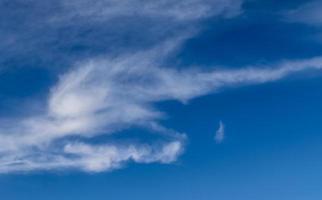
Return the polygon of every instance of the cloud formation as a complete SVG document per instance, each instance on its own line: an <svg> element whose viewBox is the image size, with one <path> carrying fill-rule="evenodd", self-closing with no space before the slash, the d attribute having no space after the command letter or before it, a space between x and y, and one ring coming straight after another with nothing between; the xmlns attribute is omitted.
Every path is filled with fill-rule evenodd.
<svg viewBox="0 0 322 200"><path fill-rule="evenodd" d="M125 0L121 1L111 0L98 0L94 1L86 0L72 0L70 1L63 1L62 3L64 10L69 17L89 17L96 20L108 20L115 17L134 16L141 16L155 18L166 18L181 21L186 21L195 20L221 14L225 17L229 17L237 15L241 12L241 0L176 0L178 1L170 0L155 1L151 0Z"/></svg>
<svg viewBox="0 0 322 200"><path fill-rule="evenodd" d="M286 17L289 21L294 22L302 23L310 25L319 26L321 26L322 24L322 15L321 10L322 6L322 2L318 0L314 0L306 3L293 10L286 12Z"/></svg>
<svg viewBox="0 0 322 200"><path fill-rule="evenodd" d="M192 91L180 91L182 86L192 90L184 78L177 89L173 79L181 75L177 70L159 68L161 62L172 51L180 46L182 41L194 34L199 21L213 16L232 17L241 13L241 0L199 0L177 1L127 0L121 1L107 0L35 1L10 0L0 2L0 17L6 19L0 22L0 35L5 42L0 44L1 54L0 65L5 68L7 62L16 65L49 65L55 67L62 65L73 65L72 69L67 72L51 90L42 113L35 113L28 118L4 119L0 127L0 173L8 173L18 171L70 169L77 169L96 172L110 170L121 167L127 162L132 161L142 163L156 162L167 163L175 161L184 149L185 135L164 127L157 122L164 114L153 107L154 102L173 99L187 99ZM115 133L134 126L156 133L162 138L151 143L143 142L118 143L110 142L93 143L91 139Z"/></svg>
<svg viewBox="0 0 322 200"><path fill-rule="evenodd" d="M4 66L17 64L27 66L46 66L51 63L49 67L56 67L69 66L82 59L100 55L116 55L134 52L153 47L161 41L184 34L192 35L199 30L199 22L207 18L220 16L226 18L236 16L242 12L241 5L243 0L164 0L160 1L148 0L72 0L68 1L62 0L50 1L26 0L2 0L0 4L0 18L5 19L0 21L0 36L3 40L0 44L0 65Z"/></svg>
<svg viewBox="0 0 322 200"><path fill-rule="evenodd" d="M5 172L25 170L41 170L71 168L94 172L118 168L128 161L143 163L155 162L168 163L174 161L183 151L185 135L166 128L159 124L158 120L162 119L163 113L152 105L157 102L171 100L186 102L193 98L215 92L221 89L249 84L258 84L278 80L292 73L312 69L320 70L322 66L322 57L299 61L287 61L271 66L250 66L239 69L223 70L214 69L209 71L188 67L180 70L175 67L164 67L160 61L160 55L165 56L171 52L167 45L147 51L115 58L99 58L78 64L68 73L62 76L57 85L53 87L49 96L47 112L37 116L13 122L11 126L1 127L0 144L0 172ZM157 144L96 144L86 142L86 138L93 138L103 135L108 135L133 126L140 127L163 135L166 139ZM224 131L222 123L216 135L217 141L222 141Z"/></svg>
<svg viewBox="0 0 322 200"><path fill-rule="evenodd" d="M215 134L215 137L214 138L216 142L217 143L219 144L220 143L224 140L225 134L225 127L222 121L220 121L219 124L219 126Z"/></svg>
<svg viewBox="0 0 322 200"><path fill-rule="evenodd" d="M134 32L126 25L137 26L143 25L142 32L133 34L137 37L144 35L143 41L149 40L149 45L139 48L128 48L132 50L118 50L113 42L109 50L104 49L89 56L76 56L72 63L66 61L72 55L61 53L64 64L73 63L71 67L51 89L45 102L46 106L41 113L36 113L26 118L6 119L7 123L0 126L0 174L21 171L74 169L90 172L107 171L122 167L128 162L147 163L155 162L164 163L173 163L184 150L186 135L170 128L164 127L160 122L165 113L157 109L155 104L164 101L172 101L187 102L194 98L217 92L225 88L251 84L259 84L279 80L291 74L305 70L320 70L322 66L322 57L296 61L288 61L266 66L247 66L237 69L226 69L214 66L205 70L203 66L178 68L165 62L169 56L173 56L183 42L194 34L193 30L181 27L198 25L198 21L208 17L220 16L229 17L238 15L241 11L241 0L199 0L177 1L167 0L158 2L147 0L121 1L107 0L87 1L89 0L51 2L45 1L38 5L34 0L30 0L28 9L33 10L37 5L45 9L26 17L18 12L8 15L11 22L18 17L23 23L24 36L17 31L11 36L13 44L23 44L27 41L31 43L30 55L35 56L43 55L43 49L47 57L51 52L42 44L57 44L65 27L68 32L87 35L83 37L67 37L57 50L76 45L87 45L92 49L108 45L116 38L124 39L121 33ZM133 127L139 128L155 134L159 138L152 141L134 141L114 142L106 139L113 134L118 133ZM14 48L12 54L19 57L21 49L14 45L8 45ZM23 6L26 2L14 1L7 5ZM94 28L100 35L92 35L90 28ZM156 34L162 27L162 36ZM37 19L32 27L29 22ZM138 13L138 5L144 9ZM106 37L106 29L112 30ZM223 137L223 125L219 132ZM25 40L25 35L32 40ZM168 28L163 29L166 23Z"/></svg>

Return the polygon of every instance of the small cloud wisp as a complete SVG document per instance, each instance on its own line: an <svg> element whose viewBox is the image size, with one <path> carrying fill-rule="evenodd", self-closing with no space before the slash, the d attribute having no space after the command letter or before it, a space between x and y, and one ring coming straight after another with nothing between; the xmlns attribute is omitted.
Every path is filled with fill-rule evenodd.
<svg viewBox="0 0 322 200"><path fill-rule="evenodd" d="M222 143L225 137L225 127L222 121L220 121L219 124L219 126L215 134L215 137L214 138L217 144L218 144Z"/></svg>

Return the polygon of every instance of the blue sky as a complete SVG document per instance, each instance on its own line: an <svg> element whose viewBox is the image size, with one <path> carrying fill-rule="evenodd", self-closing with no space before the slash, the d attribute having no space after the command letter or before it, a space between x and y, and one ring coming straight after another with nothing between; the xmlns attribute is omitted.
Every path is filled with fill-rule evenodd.
<svg viewBox="0 0 322 200"><path fill-rule="evenodd" d="M322 84L322 1L228 0L166 0L162 1L138 0L73 0L67 1L7 0L0 2L0 87L0 198L13 200L28 199L37 200L66 199L195 199L244 200L254 199L269 200L317 200L322 198L320 187L322 175L321 143L322 93L320 88Z"/></svg>

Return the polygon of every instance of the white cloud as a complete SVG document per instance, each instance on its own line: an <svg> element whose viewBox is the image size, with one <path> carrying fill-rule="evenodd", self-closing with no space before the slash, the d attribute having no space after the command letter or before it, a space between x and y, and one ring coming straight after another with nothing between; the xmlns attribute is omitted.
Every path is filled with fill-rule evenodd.
<svg viewBox="0 0 322 200"><path fill-rule="evenodd" d="M25 119L4 120L9 123L0 127L0 172L5 173L17 171L44 170L72 168L90 171L98 171L109 170L120 167L127 161L144 163L155 162L167 163L175 161L183 150L185 135L164 127L156 122L164 115L153 107L153 103L166 99L173 99L173 95L186 96L185 92L180 94L182 85L186 84L184 79L177 89L174 80L167 74L177 76L177 71L159 69L157 63L165 57L170 49L177 48L182 40L193 34L195 28L177 28L183 24L190 23L207 17L216 16L231 17L237 15L241 12L241 0L193 0L183 1L165 0L161 1L145 0L90 0L42 2L31 0L21 13L19 10L22 2L14 2L17 7L18 12L3 13L9 24L22 19L22 23L16 24L24 32L12 31L8 33L0 33L6 41L12 41L4 46L19 57L21 48L24 56L26 51L32 56L39 56L47 59L60 54L61 59L57 59L51 64L56 64L57 60L69 61L69 57L42 47L53 45L50 49L67 49L76 45L89 46L95 50L110 45L115 52L110 53L110 58L96 59L76 64L70 72L62 76L57 85L52 88L47 101L48 106L43 113L37 114ZM138 142L126 145L108 144L95 145L85 141L89 138L93 138L99 135L108 135L133 126L138 126L163 135L163 142L158 142L147 144ZM146 41L152 40L150 46L157 46L153 50L140 52L133 55L126 55L125 50L117 50L117 40L122 40L122 35L129 32L136 37L143 35ZM158 43L170 38L180 38L163 46ZM85 38L78 35L87 32L91 29L95 29L94 33ZM61 37L66 30L70 33L71 37ZM116 51L120 56L112 58ZM91 41L99 41L99 45ZM135 33L139 26L140 32ZM71 137L76 137L77 143ZM100 44L107 42L104 46Z"/></svg>
<svg viewBox="0 0 322 200"><path fill-rule="evenodd" d="M87 0L71 0L69 1L62 1L62 4L65 11L64 17L84 17L96 20L108 20L117 17L125 17L129 16L158 18L162 17L172 19L179 21L187 21L200 19L212 16L221 15L227 17L231 17L237 15L241 12L241 8L242 0L163 0L159 1L149 0L93 0L95 1Z"/></svg>
<svg viewBox="0 0 322 200"><path fill-rule="evenodd" d="M153 162L168 163L175 161L177 157L182 151L182 143L175 141L167 143L158 146L138 145L133 144L126 146L112 144L100 145L93 145L81 143L70 143L65 145L62 151L63 155L52 152L41 152L36 155L28 155L31 157L27 157L22 151L17 154L0 158L0 173L5 173L18 171L41 170L74 169L79 169L90 172L99 172L113 170L122 167L125 162L132 161L139 163L149 163Z"/></svg>
<svg viewBox="0 0 322 200"><path fill-rule="evenodd" d="M222 121L220 121L219 124L219 126L215 134L214 140L215 138L216 143L220 143L224 140L225 134L225 127Z"/></svg>
<svg viewBox="0 0 322 200"><path fill-rule="evenodd" d="M302 23L310 25L321 26L322 24L322 15L321 11L322 7L322 2L318 0L313 0L315 1L310 1L304 4L293 10L286 12L286 17L288 21Z"/></svg>
<svg viewBox="0 0 322 200"><path fill-rule="evenodd" d="M156 109L153 105L158 102L168 100L174 100L185 102L193 98L215 92L226 87L250 84L258 84L278 80L292 73L305 70L322 68L322 57L299 61L287 61L271 66L250 66L239 69L205 71L200 69L187 67L183 70L179 70L174 67L163 67L159 56L167 47L161 46L152 50L130 55L125 55L115 58L94 59L90 61L77 64L70 72L62 76L57 85L53 87L49 96L47 112L21 121L16 121L0 129L0 172L72 168L95 172L118 168L128 161L143 163L155 162L168 163L176 160L183 150L185 135L161 126L157 121L163 117L162 111ZM167 138L160 144L146 144L142 143L124 144L97 144L89 143L83 140L87 138L94 138L100 135L108 135L133 126L144 128L158 133ZM220 142L225 134L222 122L216 136L216 141ZM77 142L73 141L69 136L78 137Z"/></svg>
<svg viewBox="0 0 322 200"><path fill-rule="evenodd" d="M77 62L70 71L61 76L57 84L50 90L45 111L24 119L14 119L10 122L0 127L0 172L7 173L18 171L75 169L93 172L107 171L122 167L126 162L149 163L154 162L167 163L174 162L184 150L185 134L167 128L158 123L165 114L153 106L159 102L169 100L184 102L200 96L215 92L226 87L250 84L258 84L278 80L292 73L309 69L322 69L322 58L320 57L299 61L287 61L271 66L248 66L239 69L219 70L215 67L211 70L205 70L189 67L179 70L174 66L164 66L163 61L178 48L187 36L172 35L166 38L173 38L168 41L163 40L155 45L149 50L144 50L129 54L123 52L116 56L108 55L98 58L92 58L82 62ZM79 1L68 1L64 8L64 21L67 19L65 9L70 10L71 17L88 17L92 20L106 20L123 15L129 15L137 17L137 2L144 7L142 14L147 18L172 18L174 24L192 21L215 15L232 16L240 12L240 1L228 0L205 1L200 0L178 1L178 2L167 0L158 2L137 0L133 1L91 1L83 0ZM96 144L89 140L101 136L107 136L131 127L137 127L157 133L163 138L159 141L122 143L118 144L110 142Z"/></svg>
<svg viewBox="0 0 322 200"><path fill-rule="evenodd" d="M183 34L191 36L200 29L199 22L206 18L219 16L225 18L236 16L242 12L241 7L243 0L124 0L62 0L48 1L30 0L26 1L16 0L10 0L10 4L4 3L0 5L0 18L5 19L0 21L0 36L3 42L0 43L0 48L7 51L1 51L0 62L1 68L6 66L10 61L11 65L35 66L47 66L48 68L69 66L81 59L99 55L117 55L136 51L152 47L165 40Z"/></svg>

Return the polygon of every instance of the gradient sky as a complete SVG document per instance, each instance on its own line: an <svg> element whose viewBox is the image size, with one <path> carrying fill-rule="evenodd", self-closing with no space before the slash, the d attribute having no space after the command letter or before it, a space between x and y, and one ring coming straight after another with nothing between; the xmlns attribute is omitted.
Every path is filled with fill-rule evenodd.
<svg viewBox="0 0 322 200"><path fill-rule="evenodd" d="M143 200L176 199L195 200L320 200L322 196L322 145L322 90L322 1L286 0L166 0L162 1L148 0L57 0L1 0L0 8L0 199L9 200L99 200L103 199L118 200L138 199Z"/></svg>

